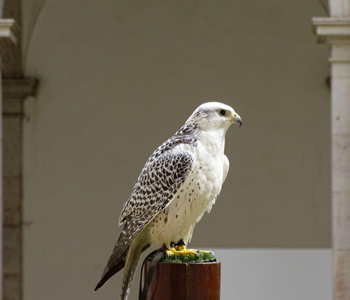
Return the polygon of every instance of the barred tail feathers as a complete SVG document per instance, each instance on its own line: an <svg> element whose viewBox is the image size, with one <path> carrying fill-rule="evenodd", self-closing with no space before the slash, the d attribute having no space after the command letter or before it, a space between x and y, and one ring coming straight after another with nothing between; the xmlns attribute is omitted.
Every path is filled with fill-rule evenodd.
<svg viewBox="0 0 350 300"><path fill-rule="evenodd" d="M95 288L94 292L101 287L107 280L119 271L124 267L126 258L130 247L130 245L139 233L142 228L140 228L139 223L135 220L128 220L124 225L124 227L122 231L114 248L112 253L109 258L106 266L101 277L101 279Z"/></svg>
<svg viewBox="0 0 350 300"><path fill-rule="evenodd" d="M113 264L107 264L107 266L105 268L103 275L101 279L96 286L94 290L95 291L96 291L101 287L103 286L105 282L115 274L119 272L120 270L124 268L126 259L129 249L128 247L122 254L122 255L117 258L115 257L113 257ZM111 257L114 256L114 252L111 256Z"/></svg>
<svg viewBox="0 0 350 300"><path fill-rule="evenodd" d="M123 300L127 300L130 290L134 276L142 249L143 248L141 244L137 240L133 241L129 249L125 264L121 293L120 299Z"/></svg>

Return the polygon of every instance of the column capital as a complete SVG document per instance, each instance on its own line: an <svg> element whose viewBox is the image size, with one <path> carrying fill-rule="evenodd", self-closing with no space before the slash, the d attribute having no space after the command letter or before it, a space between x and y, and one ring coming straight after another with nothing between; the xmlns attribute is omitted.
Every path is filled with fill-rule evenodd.
<svg viewBox="0 0 350 300"><path fill-rule="evenodd" d="M3 99L15 99L22 100L26 97L30 95L35 95L38 85L38 80L34 78L22 78L20 79L3 79L2 82L2 87Z"/></svg>
<svg viewBox="0 0 350 300"><path fill-rule="evenodd" d="M323 43L328 42L332 44L337 43L350 43L350 18L334 17L316 17L312 19L313 31L318 38L318 42Z"/></svg>
<svg viewBox="0 0 350 300"><path fill-rule="evenodd" d="M17 44L20 31L20 29L14 19L0 19L0 43L1 45L5 45L9 43L9 42L12 43Z"/></svg>

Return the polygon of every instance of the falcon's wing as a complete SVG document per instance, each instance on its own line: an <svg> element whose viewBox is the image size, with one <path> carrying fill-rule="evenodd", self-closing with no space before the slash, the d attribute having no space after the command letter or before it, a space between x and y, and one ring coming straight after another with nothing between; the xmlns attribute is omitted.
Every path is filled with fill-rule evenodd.
<svg viewBox="0 0 350 300"><path fill-rule="evenodd" d="M130 197L123 208L120 219L120 223L124 223L129 218L137 220L145 226L160 212L168 205L173 198L192 170L194 165L194 158L193 154L187 151L167 151L157 157L157 151L149 159L141 173Z"/></svg>
<svg viewBox="0 0 350 300"><path fill-rule="evenodd" d="M194 155L187 151L168 151L173 148L174 144L165 143L154 152L147 162L140 175L134 187L131 195L123 209L120 218L120 223L124 225L123 229L104 270L102 277L95 290L102 286L106 281L124 266L127 250L132 242L136 237L149 222L171 202L175 195L187 178L194 166Z"/></svg>

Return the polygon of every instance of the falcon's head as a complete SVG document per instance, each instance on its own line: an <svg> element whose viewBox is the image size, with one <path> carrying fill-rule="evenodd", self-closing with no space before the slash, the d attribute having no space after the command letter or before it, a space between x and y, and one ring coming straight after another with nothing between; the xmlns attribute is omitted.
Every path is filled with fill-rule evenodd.
<svg viewBox="0 0 350 300"><path fill-rule="evenodd" d="M212 130L224 129L227 130L229 126L233 124L237 124L242 125L242 120L240 116L235 112L233 108L229 106L222 103L216 102L209 102L201 105L196 109L186 122L186 124L192 123L196 123L201 130L211 131Z"/></svg>

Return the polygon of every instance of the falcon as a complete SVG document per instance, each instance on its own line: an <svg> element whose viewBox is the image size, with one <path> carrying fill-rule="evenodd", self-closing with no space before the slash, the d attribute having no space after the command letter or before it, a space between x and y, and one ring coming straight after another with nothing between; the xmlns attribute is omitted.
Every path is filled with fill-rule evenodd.
<svg viewBox="0 0 350 300"><path fill-rule="evenodd" d="M232 123L242 125L242 119L230 106L216 102L209 102L201 105L196 109L181 128L170 138L154 151L146 163L133 188L131 195L123 207L118 224L124 226L95 290L99 289L108 279L124 267L124 272L120 300L127 300L140 254L151 246L164 247L170 255L175 253L186 254L195 253L196 250L185 248L191 239L194 227L201 219L204 213L210 211L218 196L229 169L229 161L224 152L226 132Z"/></svg>

